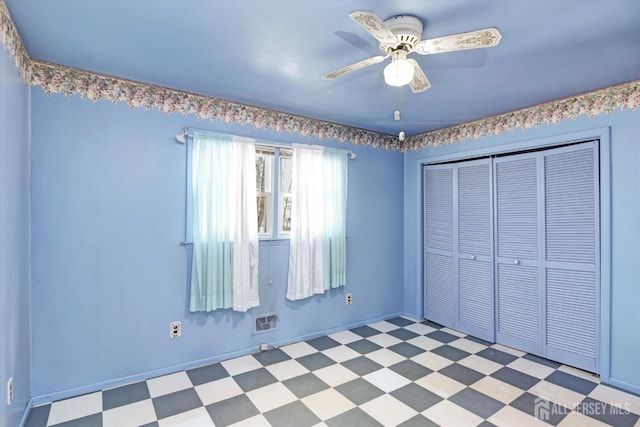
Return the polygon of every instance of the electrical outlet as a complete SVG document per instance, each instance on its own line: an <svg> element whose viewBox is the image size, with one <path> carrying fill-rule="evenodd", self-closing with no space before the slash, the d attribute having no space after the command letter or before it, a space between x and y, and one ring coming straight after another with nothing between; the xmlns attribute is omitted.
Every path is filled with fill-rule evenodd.
<svg viewBox="0 0 640 427"><path fill-rule="evenodd" d="M170 323L170 337L173 338L181 336L181 322L177 321Z"/></svg>
<svg viewBox="0 0 640 427"><path fill-rule="evenodd" d="M13 379L12 377L8 379L7 386L7 404L10 405L12 404L14 392L13 385Z"/></svg>
<svg viewBox="0 0 640 427"><path fill-rule="evenodd" d="M268 344L264 343L263 342L260 346L260 350L263 351L267 351L268 349Z"/></svg>
<svg viewBox="0 0 640 427"><path fill-rule="evenodd" d="M347 305L351 305L353 301L352 294L353 293L347 293L346 295L346 299L345 301Z"/></svg>

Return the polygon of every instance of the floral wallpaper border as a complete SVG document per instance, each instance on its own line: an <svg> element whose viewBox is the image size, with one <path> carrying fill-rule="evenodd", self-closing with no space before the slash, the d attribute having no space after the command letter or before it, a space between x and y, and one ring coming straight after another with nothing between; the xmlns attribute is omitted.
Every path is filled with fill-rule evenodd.
<svg viewBox="0 0 640 427"><path fill-rule="evenodd" d="M47 94L61 93L68 97L77 94L94 102L103 99L114 103L122 101L127 102L132 109L141 107L150 110L154 108L167 114L180 113L184 115L193 114L200 120L205 119L231 124L250 125L258 129L268 129L280 132L284 131L321 139L334 139L344 143L364 144L388 150L401 150L401 144L397 137L296 115L172 89L94 73L63 66L32 60L25 79L29 85L40 85Z"/></svg>
<svg viewBox="0 0 640 427"><path fill-rule="evenodd" d="M21 75L24 79L27 74L30 67L31 60L24 47L22 40L19 35L7 8L4 0L0 0L0 37L3 45L14 58L17 67Z"/></svg>
<svg viewBox="0 0 640 427"><path fill-rule="evenodd" d="M557 124L563 120L570 119L574 120L581 115L587 115L590 119L602 113L610 114L617 109L637 109L640 105L640 80L634 81L614 86L521 109L475 121L433 131L428 133L412 136L403 147L403 151L418 150L423 148L461 141L468 138L475 139L499 134L519 128L524 130L548 124Z"/></svg>
<svg viewBox="0 0 640 427"><path fill-rule="evenodd" d="M640 80L630 82L478 120L409 137L401 143L395 135L389 135L249 105L95 73L31 59L26 50L4 1L0 0L0 30L3 45L15 59L16 65L25 83L32 86L40 85L47 94L61 93L68 97L77 94L94 102L103 99L114 103L124 101L133 109L141 107L150 110L155 108L168 114L178 112L184 115L193 114L199 119L218 120L227 124L251 125L255 128L294 133L304 136L335 140L389 150L399 150L404 152L458 142L468 138L477 139L510 131L520 128L525 130L547 124L556 124L565 119L574 119L584 114L591 118L602 113L610 114L617 109L636 109L640 104Z"/></svg>

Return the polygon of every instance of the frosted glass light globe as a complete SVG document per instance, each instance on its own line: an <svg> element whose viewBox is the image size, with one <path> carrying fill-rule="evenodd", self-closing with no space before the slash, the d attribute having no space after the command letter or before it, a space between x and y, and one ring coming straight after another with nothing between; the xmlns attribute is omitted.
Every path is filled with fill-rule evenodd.
<svg viewBox="0 0 640 427"><path fill-rule="evenodd" d="M384 74L385 81L388 85L397 87L405 85L412 81L414 74L414 66L406 60L406 52L402 51L393 52L392 62L385 67Z"/></svg>

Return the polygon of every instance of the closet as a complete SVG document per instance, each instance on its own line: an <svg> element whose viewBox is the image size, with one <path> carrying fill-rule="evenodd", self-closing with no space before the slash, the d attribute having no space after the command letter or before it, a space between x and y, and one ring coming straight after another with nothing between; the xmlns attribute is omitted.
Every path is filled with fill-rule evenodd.
<svg viewBox="0 0 640 427"><path fill-rule="evenodd" d="M424 278L425 318L488 341L501 343L527 352L592 371L597 372L599 265L599 217L598 141L589 141L560 147L522 153L495 156L476 160L424 166Z"/></svg>

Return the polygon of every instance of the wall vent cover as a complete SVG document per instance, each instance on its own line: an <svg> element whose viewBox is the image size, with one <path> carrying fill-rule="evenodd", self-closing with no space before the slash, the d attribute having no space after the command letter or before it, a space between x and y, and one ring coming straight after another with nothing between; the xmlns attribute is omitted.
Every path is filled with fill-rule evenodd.
<svg viewBox="0 0 640 427"><path fill-rule="evenodd" d="M277 314L273 313L269 313L271 314L266 314L255 318L254 327L254 334L258 334L275 330L279 327L279 320Z"/></svg>

